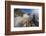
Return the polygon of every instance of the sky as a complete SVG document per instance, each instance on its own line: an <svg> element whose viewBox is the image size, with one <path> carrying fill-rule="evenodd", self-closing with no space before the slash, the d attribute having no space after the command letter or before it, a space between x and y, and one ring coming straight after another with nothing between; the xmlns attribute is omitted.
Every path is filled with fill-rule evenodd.
<svg viewBox="0 0 46 36"><path fill-rule="evenodd" d="M31 14L32 12L37 13L40 11L37 9L19 9L24 13Z"/></svg>
<svg viewBox="0 0 46 36"><path fill-rule="evenodd" d="M22 12L27 13L31 13L33 9L21 9Z"/></svg>

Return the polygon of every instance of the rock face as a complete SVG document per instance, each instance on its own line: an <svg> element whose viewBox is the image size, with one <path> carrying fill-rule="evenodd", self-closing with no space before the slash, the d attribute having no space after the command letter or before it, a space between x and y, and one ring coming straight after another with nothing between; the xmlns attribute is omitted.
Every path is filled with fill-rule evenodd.
<svg viewBox="0 0 46 36"><path fill-rule="evenodd" d="M19 16L14 18L15 23L15 27L26 27L35 26L35 25L31 19L29 19L30 17L26 14L24 14L23 17L21 17Z"/></svg>
<svg viewBox="0 0 46 36"><path fill-rule="evenodd" d="M33 19L32 20L35 25L35 26L39 26L39 11L37 10L33 10L32 13Z"/></svg>
<svg viewBox="0 0 46 36"><path fill-rule="evenodd" d="M24 13L20 10L22 9L14 9L14 16L16 17L17 16L21 16L22 17Z"/></svg>

